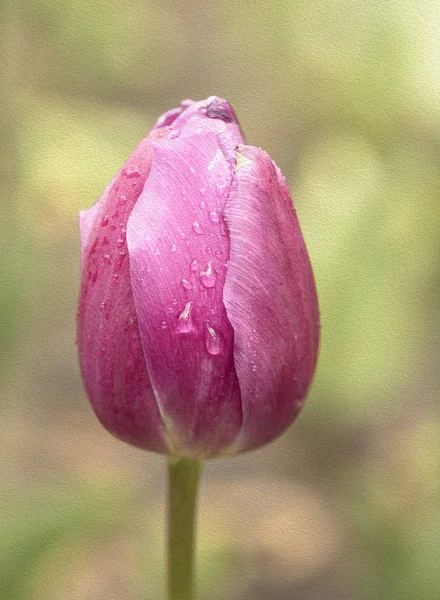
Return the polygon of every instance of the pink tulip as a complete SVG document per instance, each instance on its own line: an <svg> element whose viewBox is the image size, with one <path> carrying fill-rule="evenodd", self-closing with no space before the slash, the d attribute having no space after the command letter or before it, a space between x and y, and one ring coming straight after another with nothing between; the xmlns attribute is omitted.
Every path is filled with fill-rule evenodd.
<svg viewBox="0 0 440 600"><path fill-rule="evenodd" d="M80 215L81 245L81 286L78 316L78 342L83 381L92 405L102 424L117 437L139 447L178 457L200 458L251 450L271 441L288 427L302 407L315 368L319 339L319 320L315 286L309 259L284 176L265 151L246 145L233 109L224 99L212 97L200 102L186 101L160 118L147 137L137 147L95 205Z"/></svg>

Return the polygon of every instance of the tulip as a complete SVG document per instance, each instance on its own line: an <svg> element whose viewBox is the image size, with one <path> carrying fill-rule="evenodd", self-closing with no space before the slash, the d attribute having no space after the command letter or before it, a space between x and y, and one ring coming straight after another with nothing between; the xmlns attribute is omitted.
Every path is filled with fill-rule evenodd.
<svg viewBox="0 0 440 600"><path fill-rule="evenodd" d="M78 315L78 346L84 386L99 420L112 434L135 446L179 458L200 459L255 449L278 436L291 424L302 406L315 369L319 338L317 297L309 259L285 179L266 151L247 145L233 109L224 99L212 97L200 102L187 101L161 116L146 138L136 148L95 205L80 214L81 252L81 285Z"/></svg>

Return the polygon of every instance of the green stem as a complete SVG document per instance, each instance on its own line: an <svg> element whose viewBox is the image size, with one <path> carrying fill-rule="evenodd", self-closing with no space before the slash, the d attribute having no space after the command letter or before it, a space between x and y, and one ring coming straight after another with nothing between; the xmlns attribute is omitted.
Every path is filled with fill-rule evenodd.
<svg viewBox="0 0 440 600"><path fill-rule="evenodd" d="M199 476L201 466L200 462L187 459L175 460L168 459L168 591L168 600L193 600L193 574L194 552L194 531L196 500Z"/></svg>

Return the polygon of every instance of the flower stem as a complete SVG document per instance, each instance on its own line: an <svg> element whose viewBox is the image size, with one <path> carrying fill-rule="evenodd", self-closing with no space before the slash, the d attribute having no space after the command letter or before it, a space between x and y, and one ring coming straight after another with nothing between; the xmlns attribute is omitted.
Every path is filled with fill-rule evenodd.
<svg viewBox="0 0 440 600"><path fill-rule="evenodd" d="M193 600L193 574L194 552L194 532L196 499L201 462L187 459L173 460L168 458L168 600Z"/></svg>

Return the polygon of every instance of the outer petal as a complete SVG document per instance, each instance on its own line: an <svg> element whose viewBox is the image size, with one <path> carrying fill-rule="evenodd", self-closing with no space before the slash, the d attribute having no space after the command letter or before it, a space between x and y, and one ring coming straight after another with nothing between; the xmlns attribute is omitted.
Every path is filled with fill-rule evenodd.
<svg viewBox="0 0 440 600"><path fill-rule="evenodd" d="M149 379L144 357L130 282L129 263L125 237L127 220L148 176L151 165L151 144L153 140L168 134L168 129L154 131L138 146L96 204L90 209L81 213L80 220L82 267L78 317L78 343L81 368L86 390L96 414L106 428L125 441L147 449L163 452L167 451L163 424Z"/></svg>
<svg viewBox="0 0 440 600"><path fill-rule="evenodd" d="M127 232L133 290L142 339L149 372L174 451L189 456L211 456L219 453L234 440L240 429L242 419L239 389L234 368L232 350L233 333L223 305L222 292L229 252L229 242L221 215L232 174L232 166L225 157L221 141L226 139L226 147L235 149L242 139L236 122L206 117L211 98L201 103L195 103L173 121L174 136L153 144L153 163L149 179L129 219Z"/></svg>
<svg viewBox="0 0 440 600"><path fill-rule="evenodd" d="M300 409L313 375L317 357L319 334L319 320L316 292L309 259L289 193L280 171L263 150L249 146L241 146L237 155L237 164L231 189L224 215L230 237L230 262L224 288L224 301L229 320L234 330L234 360L242 397L243 424L236 450L247 450L260 446L279 435L292 421Z"/></svg>

